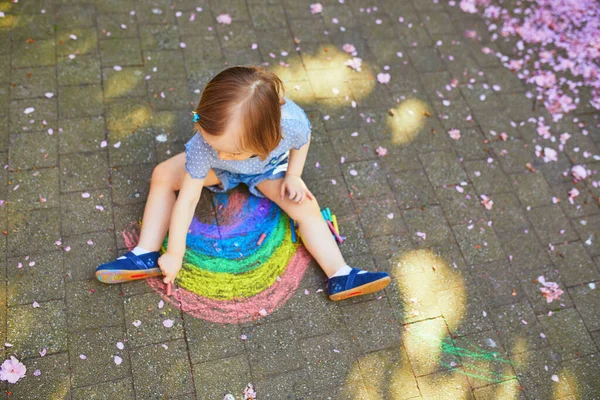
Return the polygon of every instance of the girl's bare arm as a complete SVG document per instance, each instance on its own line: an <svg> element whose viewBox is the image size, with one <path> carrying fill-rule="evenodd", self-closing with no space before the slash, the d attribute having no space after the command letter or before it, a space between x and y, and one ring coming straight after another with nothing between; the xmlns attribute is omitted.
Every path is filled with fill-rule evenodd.
<svg viewBox="0 0 600 400"><path fill-rule="evenodd" d="M194 179L186 172L176 201L173 208L169 228L169 236L167 252L170 255L182 258L185 252L186 246L186 236L198 203L200 198L204 182L204 179Z"/></svg>

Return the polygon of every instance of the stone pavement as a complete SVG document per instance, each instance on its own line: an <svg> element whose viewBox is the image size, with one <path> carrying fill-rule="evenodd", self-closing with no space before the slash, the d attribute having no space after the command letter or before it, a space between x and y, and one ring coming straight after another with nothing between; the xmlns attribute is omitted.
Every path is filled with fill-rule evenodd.
<svg viewBox="0 0 600 400"><path fill-rule="evenodd" d="M1 199L2 250L3 254L1 309L2 360L14 355L27 366L27 375L15 384L2 383L1 397L15 399L220 399L229 392L240 398L246 383L253 382L260 399L592 399L600 397L600 292L593 283L600 281L600 189L589 179L577 183L562 173L577 163L596 171L600 164L582 153L599 154L600 132L594 109L582 107L551 126L553 132L573 134L556 162L545 163L535 155L536 126L523 120L551 115L524 95L531 88L506 69L494 55L481 53L482 44L508 55L514 53L515 38L492 42L481 17L429 0L325 1L322 14L310 14L311 1L299 0L21 0L17 2L0 1L0 96ZM296 292L283 307L253 323L219 325L193 317L168 304L158 310L159 295L143 281L109 286L94 280L94 267L126 251L122 230L141 217L154 165L182 151L192 134L190 114L205 83L227 65L265 63L285 81L288 96L305 109L313 125L313 139L303 177L320 202L337 213L345 242L340 246L350 265L392 273L394 282L383 292L335 303L325 296L325 276L313 260ZM541 294L539 276L558 284L565 293L549 304ZM341 48L351 42L364 62L360 73L343 64L350 58ZM475 29L482 42L464 37L464 29ZM216 23L217 15L230 13L231 25ZM388 85L376 82L380 71L392 75ZM580 193L571 205L568 193L574 186ZM490 210L481 203L481 194L494 201ZM461 138L453 141L447 132L460 129ZM460 84L449 92L445 88L454 77ZM165 317L174 320L173 328L161 326ZM375 152L380 145L389 151L383 157Z"/></svg>

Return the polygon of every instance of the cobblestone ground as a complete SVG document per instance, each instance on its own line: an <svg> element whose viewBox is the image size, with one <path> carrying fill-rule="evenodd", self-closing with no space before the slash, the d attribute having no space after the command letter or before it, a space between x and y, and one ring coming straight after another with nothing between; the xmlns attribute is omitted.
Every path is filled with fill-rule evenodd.
<svg viewBox="0 0 600 400"><path fill-rule="evenodd" d="M577 183L563 173L576 163L598 170L599 162L582 154L599 154L600 133L594 109L582 107L551 126L552 131L573 134L556 162L545 163L535 154L536 126L522 121L542 115L551 122L549 113L524 94L531 89L501 64L494 55L481 53L482 44L508 55L514 52L515 38L492 42L481 17L428 0L323 1L324 12L313 15L306 0L151 0L23 0L12 2L0 1L0 111L1 215L3 259L1 305L2 360L14 355L27 366L27 375L14 384L3 382L0 397L16 399L220 399L228 392L239 398L248 381L254 384L260 399L597 399L600 395L600 292L593 283L600 280L600 190L588 179ZM392 273L394 282L383 292L335 303L326 298L324 274L313 261L296 292L282 308L254 323L219 325L195 318L168 305L158 310L159 296L143 281L109 286L94 280L95 267L127 251L121 231L141 217L154 165L180 152L192 134L190 113L207 81L227 65L264 63L285 81L288 96L304 108L312 123L313 139L303 177L320 202L337 213L342 233L348 238L341 246L349 265ZM558 284L565 293L549 304L541 294L539 276ZM363 61L361 72L344 65L349 58L341 46L351 42ZM391 73L389 85L376 82L379 72ZM230 13L231 25L216 23L217 15ZM465 29L476 30L482 42L465 37ZM570 203L568 191L574 187L581 193ZM449 92L444 89L454 77L460 84ZM490 210L481 202L483 194L494 202ZM452 140L449 130L460 129L461 139ZM175 321L170 329L160 323L167 317ZM375 152L380 145L389 151L382 157ZM447 107L437 93L453 103Z"/></svg>

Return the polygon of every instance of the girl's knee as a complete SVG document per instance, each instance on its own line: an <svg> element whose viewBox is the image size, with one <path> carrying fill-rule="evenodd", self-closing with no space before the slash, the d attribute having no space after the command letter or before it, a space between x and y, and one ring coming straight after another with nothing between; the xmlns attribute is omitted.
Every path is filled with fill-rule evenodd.
<svg viewBox="0 0 600 400"><path fill-rule="evenodd" d="M172 180L171 172L169 167L164 161L155 166L152 173L151 182L153 184L158 184L169 185Z"/></svg>
<svg viewBox="0 0 600 400"><path fill-rule="evenodd" d="M320 215L320 207L316 199L317 198L311 199L306 198L301 204L294 203L290 201L289 210L290 211L286 210L286 213L293 219L297 221L301 221L306 218Z"/></svg>

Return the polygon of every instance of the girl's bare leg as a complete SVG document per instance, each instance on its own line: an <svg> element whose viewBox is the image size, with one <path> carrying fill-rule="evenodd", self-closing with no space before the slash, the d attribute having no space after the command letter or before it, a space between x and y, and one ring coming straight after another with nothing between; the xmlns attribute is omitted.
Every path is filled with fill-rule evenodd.
<svg viewBox="0 0 600 400"><path fill-rule="evenodd" d="M292 218L298 222L303 244L315 259L328 278L333 275L346 264L337 244L327 224L320 213L320 208L316 200L305 199L302 204L298 204L290 200L285 196L283 202L280 197L280 190L282 179L276 180L266 180L258 184L257 187L266 197L277 204L281 208Z"/></svg>
<svg viewBox="0 0 600 400"><path fill-rule="evenodd" d="M162 244L166 235L170 223L171 213L176 200L175 192L179 190L185 174L185 153L181 153L157 165L154 169L151 181L150 188L143 215L143 219L138 246L149 251L158 251ZM216 185L220 183L214 172L210 170L205 180L205 186Z"/></svg>

